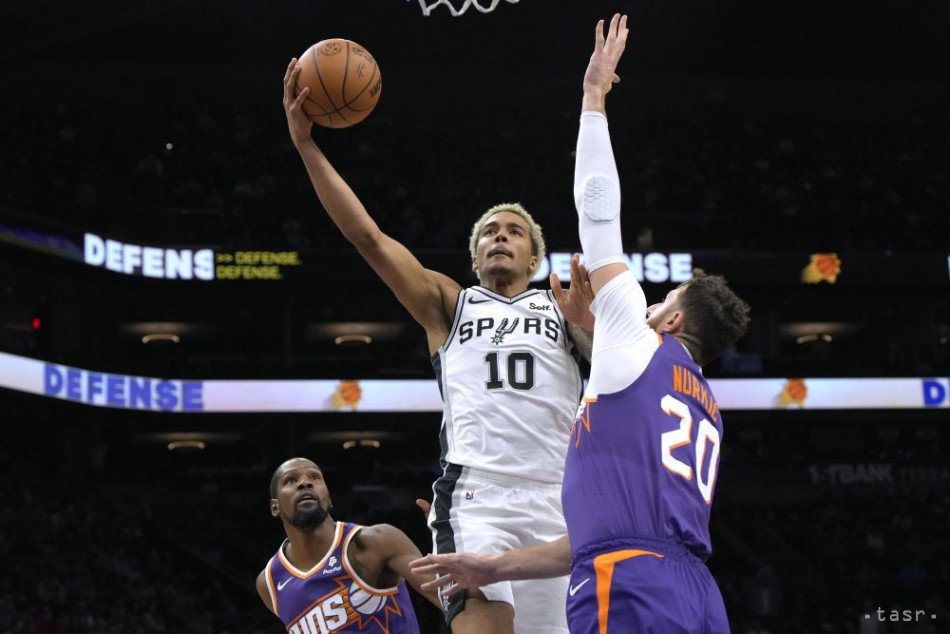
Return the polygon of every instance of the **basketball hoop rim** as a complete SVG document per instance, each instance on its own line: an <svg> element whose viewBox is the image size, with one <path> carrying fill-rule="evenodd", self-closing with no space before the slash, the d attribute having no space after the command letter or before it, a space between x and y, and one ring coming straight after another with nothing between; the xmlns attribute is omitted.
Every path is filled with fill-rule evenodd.
<svg viewBox="0 0 950 634"><path fill-rule="evenodd" d="M474 7L479 13L487 14L495 10L502 0L436 0L430 4L427 4L427 0L418 0L419 5L424 17L429 17L433 10L441 6L446 6L452 17L459 17L465 13L470 7ZM461 9L456 9L453 2L462 1ZM521 0L503 0L509 4L517 4ZM490 2L489 6L483 6L481 2ZM408 3L412 0L406 0Z"/></svg>

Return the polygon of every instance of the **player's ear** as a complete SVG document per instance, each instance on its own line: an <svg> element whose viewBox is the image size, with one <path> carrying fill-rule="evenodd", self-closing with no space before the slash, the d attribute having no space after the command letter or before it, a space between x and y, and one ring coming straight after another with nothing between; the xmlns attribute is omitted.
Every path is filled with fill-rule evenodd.
<svg viewBox="0 0 950 634"><path fill-rule="evenodd" d="M672 313L664 323L665 328L665 332L668 332L672 334L676 334L683 331L685 324L685 316L682 310L672 311Z"/></svg>
<svg viewBox="0 0 950 634"><path fill-rule="evenodd" d="M528 270L529 278L533 277L533 276L537 269L539 265L539 261L538 256L532 255L529 261L529 266Z"/></svg>
<svg viewBox="0 0 950 634"><path fill-rule="evenodd" d="M478 269L477 257L476 256L472 256L472 270L477 273Z"/></svg>
<svg viewBox="0 0 950 634"><path fill-rule="evenodd" d="M279 510L278 503L276 499L270 499L270 507L271 513L273 517L279 517Z"/></svg>

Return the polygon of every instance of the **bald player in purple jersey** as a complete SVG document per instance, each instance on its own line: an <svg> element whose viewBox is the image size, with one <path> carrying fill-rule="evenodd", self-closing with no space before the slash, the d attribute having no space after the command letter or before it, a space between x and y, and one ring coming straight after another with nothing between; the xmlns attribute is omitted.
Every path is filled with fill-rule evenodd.
<svg viewBox="0 0 950 634"><path fill-rule="evenodd" d="M324 634L341 632L359 632L365 634L418 634L419 629L406 585L406 579L439 608L441 603L434 592L420 590L421 583L432 578L411 574L407 564L421 553L403 532L389 525L361 526L331 519L332 503L322 472L316 464L304 458L293 458L280 465L271 478L271 513L282 520L287 538L257 578L257 590L264 604L281 619L290 634Z"/></svg>
<svg viewBox="0 0 950 634"><path fill-rule="evenodd" d="M587 271L574 258L571 281L590 284L595 297L590 309L595 319L591 377L573 427L566 461L562 497L569 536L542 546L487 556L464 554L429 556L410 565L416 573L442 575L422 588L441 586L446 594L501 579L523 579L559 575L571 570L566 612L571 633L717 633L730 631L722 597L704 562L712 552L708 528L723 433L721 411L700 369L743 335L748 323L749 307L729 289L724 279L695 270L693 279L670 292L662 302L648 307L643 291L624 262L620 228L620 186L607 126L605 96L619 78L615 72L628 36L626 16L613 15L605 38L603 20L597 26L594 52L584 78L584 95L577 147L574 192Z"/></svg>

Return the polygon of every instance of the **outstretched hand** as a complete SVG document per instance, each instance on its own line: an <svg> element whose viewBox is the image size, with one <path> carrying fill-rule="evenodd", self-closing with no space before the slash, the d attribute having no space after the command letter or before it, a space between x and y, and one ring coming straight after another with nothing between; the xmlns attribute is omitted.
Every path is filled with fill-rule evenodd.
<svg viewBox="0 0 950 634"><path fill-rule="evenodd" d="M488 555L480 555L469 553L452 553L450 554L431 554L413 561L409 565L413 574L423 576L438 575L435 579L421 585L422 590L438 590L441 595L447 597L462 591L475 589L497 581L495 577L495 557Z"/></svg>
<svg viewBox="0 0 950 634"><path fill-rule="evenodd" d="M283 79L283 104L287 118L290 135L295 145L311 140L312 121L303 110L303 104L309 93L309 87L305 87L296 95L297 78L300 72L297 58L292 58L288 66Z"/></svg>
<svg viewBox="0 0 950 634"><path fill-rule="evenodd" d="M614 14L607 29L606 37L604 33L604 20L598 21L595 31L595 47L583 80L584 90L602 98L611 90L612 84L620 81L620 77L616 73L616 68L625 48L628 32L626 15Z"/></svg>
<svg viewBox="0 0 950 634"><path fill-rule="evenodd" d="M423 583L420 588L425 592L435 591L442 596L447 597L467 589L474 589L492 582L491 573L494 569L489 557L464 553L454 553L439 555L430 554L409 563L410 570L413 575L430 578L434 575L439 575L430 581ZM416 506L428 517L432 504L427 500L418 497L415 501Z"/></svg>
<svg viewBox="0 0 950 634"><path fill-rule="evenodd" d="M563 288L557 275L553 273L549 276L549 281L559 309L569 322L586 330L593 331L594 323L594 317L590 310L594 295L587 269L580 262L580 254L574 254L571 261L570 287L568 291Z"/></svg>

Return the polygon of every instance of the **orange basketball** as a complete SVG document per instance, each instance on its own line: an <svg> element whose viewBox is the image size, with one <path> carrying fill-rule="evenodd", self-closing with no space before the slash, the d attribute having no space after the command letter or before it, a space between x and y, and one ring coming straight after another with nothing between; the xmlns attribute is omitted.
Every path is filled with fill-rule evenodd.
<svg viewBox="0 0 950 634"><path fill-rule="evenodd" d="M306 86L311 89L303 104L303 109L316 124L331 128L346 128L360 122L370 114L376 105L381 92L382 83L379 69L374 58L365 48L354 42L339 37L322 41L310 46L299 59L298 64L301 69L297 81L296 94Z"/></svg>

